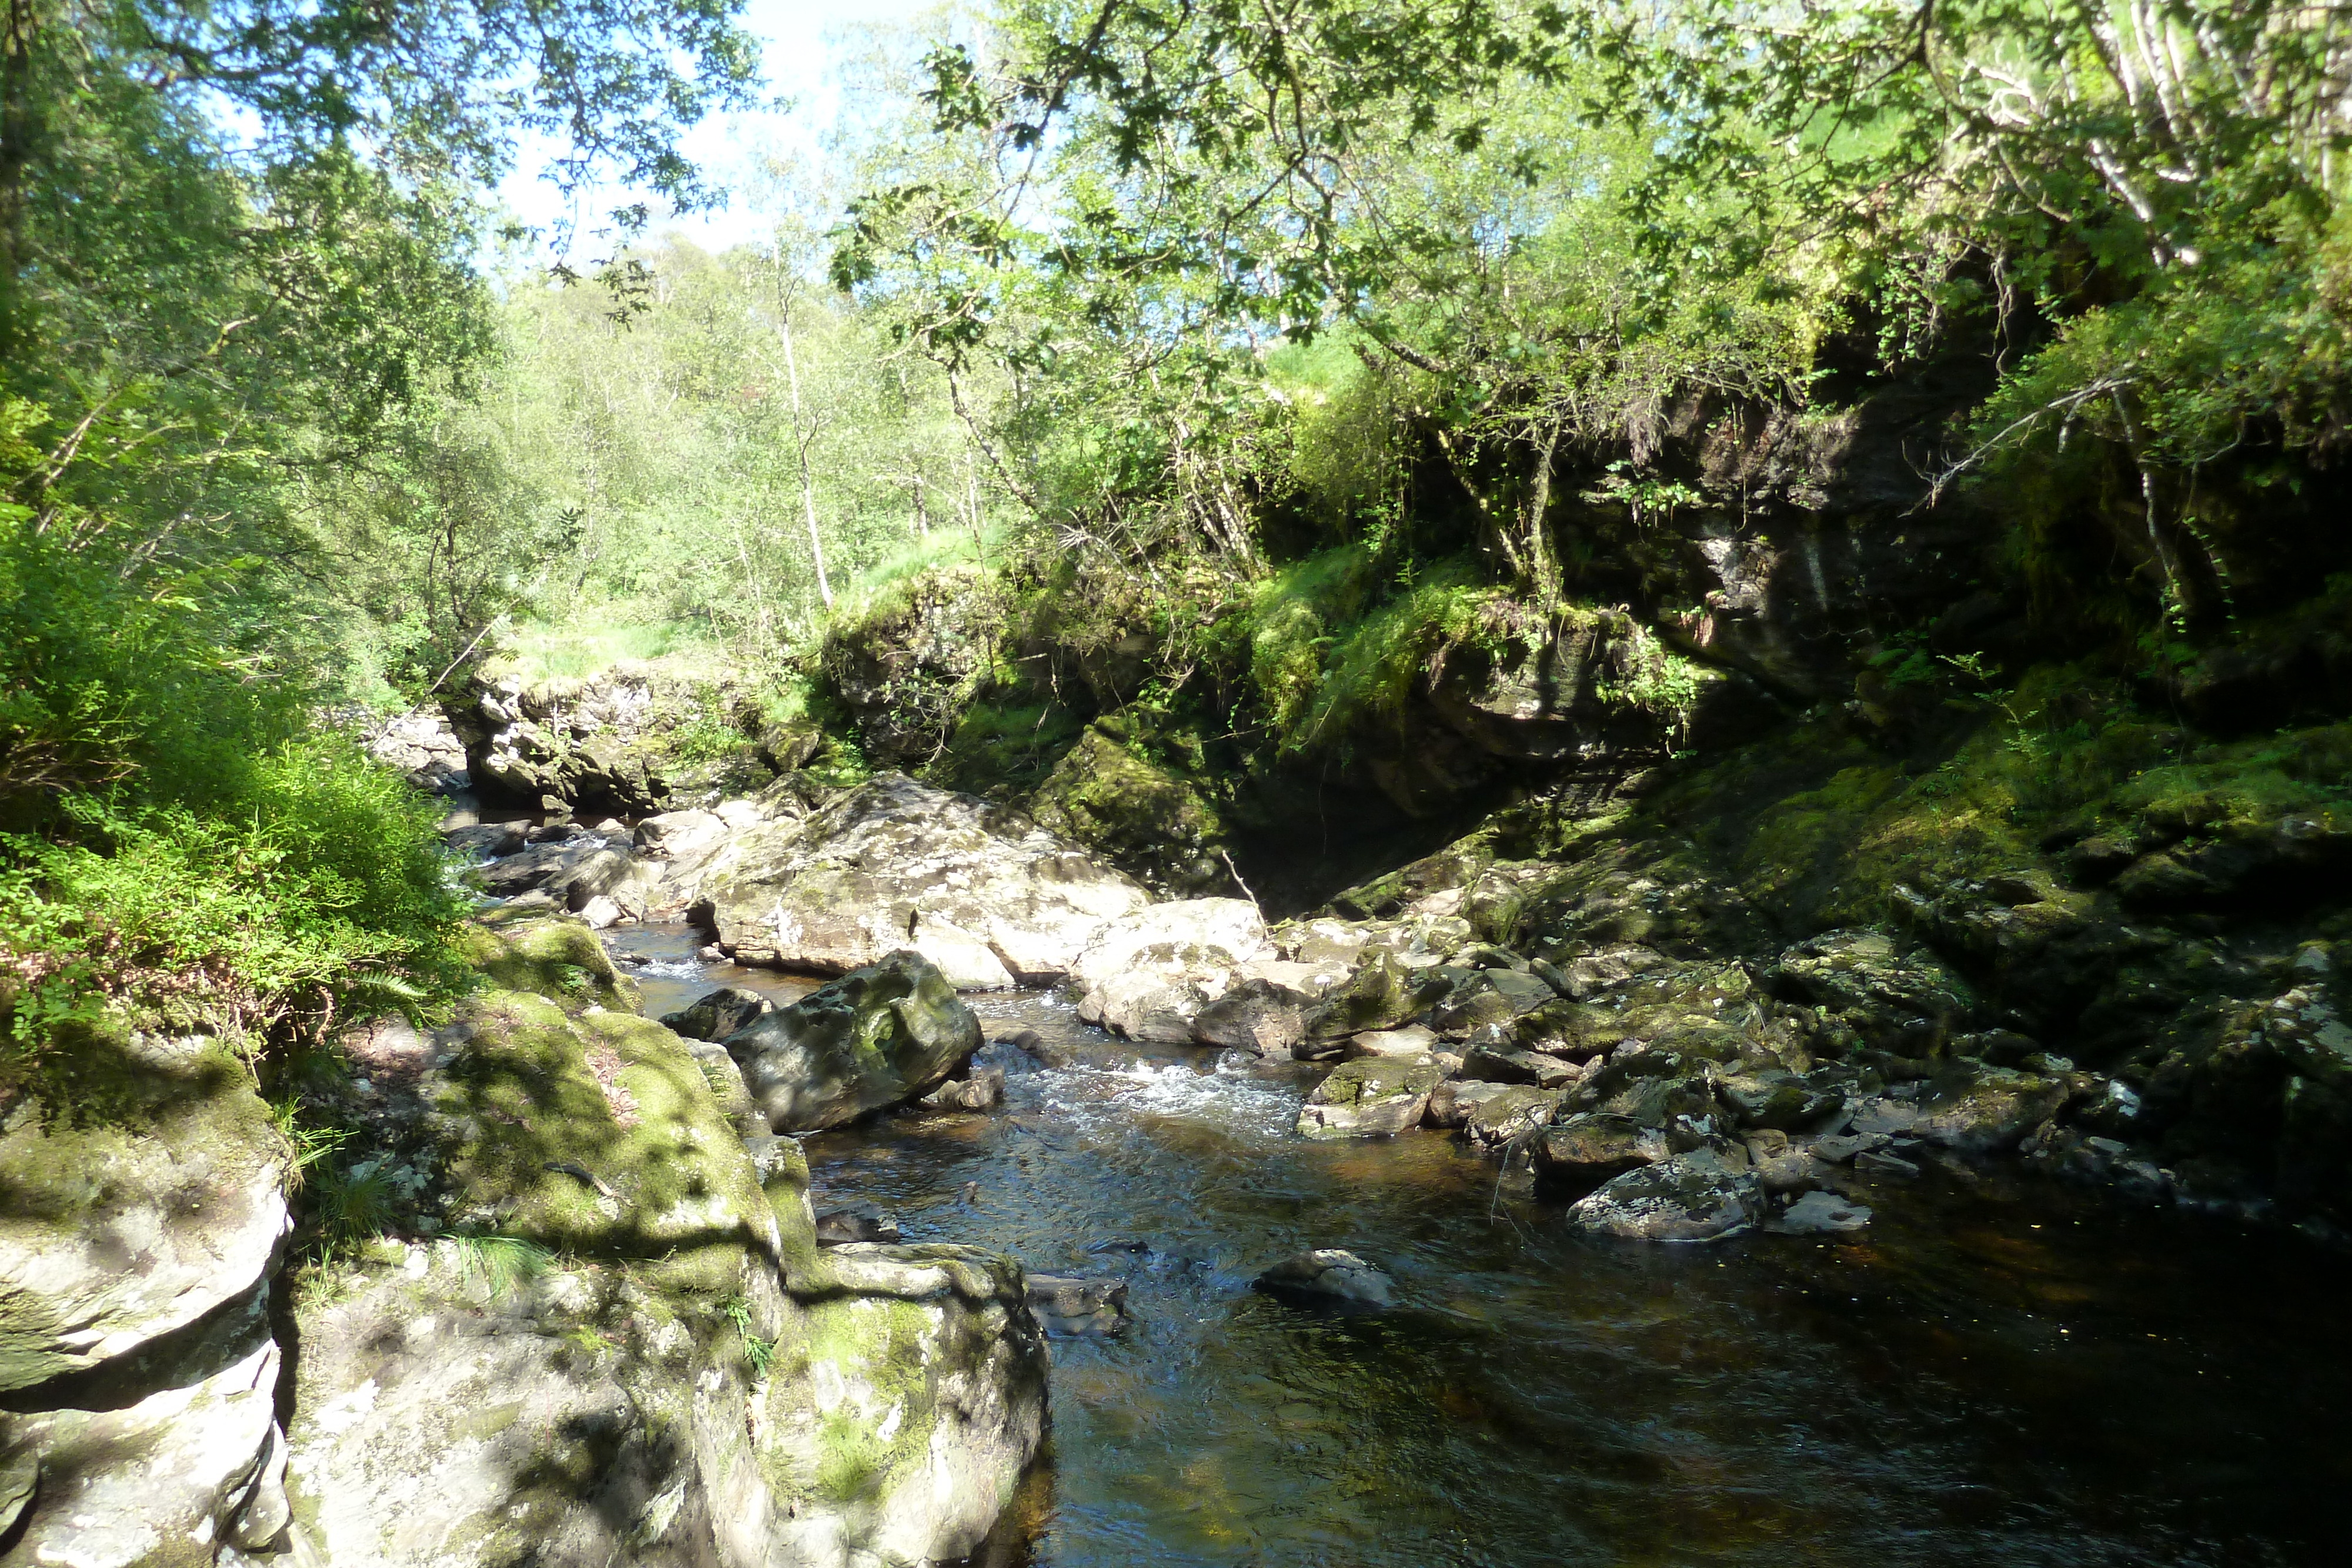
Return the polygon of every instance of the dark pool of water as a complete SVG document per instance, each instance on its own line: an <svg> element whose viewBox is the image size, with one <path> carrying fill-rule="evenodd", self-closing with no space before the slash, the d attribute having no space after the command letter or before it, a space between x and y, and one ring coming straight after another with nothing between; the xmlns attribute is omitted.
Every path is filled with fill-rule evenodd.
<svg viewBox="0 0 2352 1568"><path fill-rule="evenodd" d="M1137 1322L1117 1340L1055 1342L1051 1449L992 1549L993 1562L1048 1564L2246 1564L2341 1563L2342 1501L2352 1495L2352 1378L2345 1307L2352 1266L2296 1241L2091 1203L2042 1183L1928 1181L1859 1188L1878 1213L1869 1230L1837 1241L1751 1235L1701 1248L1608 1243L1570 1234L1562 1213L1437 1133L1367 1145L1310 1145L1290 1131L1309 1076L1220 1069L1208 1054L1112 1042L1045 997L975 998L991 1034L1036 1027L1076 1055L1058 1070L1000 1046L1009 1103L999 1114L889 1118L806 1141L822 1199L881 1203L910 1239L989 1245L1042 1271L1124 1274ZM1402 1307L1379 1317L1324 1317L1251 1292L1255 1271L1307 1246L1352 1247L1396 1277ZM681 971L646 976L647 1011L677 1006L710 984L679 936L653 930L614 941Z"/></svg>

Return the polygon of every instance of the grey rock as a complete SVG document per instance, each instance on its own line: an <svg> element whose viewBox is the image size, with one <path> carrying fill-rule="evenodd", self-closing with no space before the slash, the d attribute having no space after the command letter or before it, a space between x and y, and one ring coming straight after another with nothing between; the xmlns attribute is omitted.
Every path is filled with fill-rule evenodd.
<svg viewBox="0 0 2352 1568"><path fill-rule="evenodd" d="M1001 1068L973 1070L965 1079L946 1081L917 1103L924 1108L938 1112L978 1112L990 1110L1002 1105L1004 1099L1004 1075Z"/></svg>
<svg viewBox="0 0 2352 1568"><path fill-rule="evenodd" d="M1439 1068L1386 1057L1368 1057L1340 1063L1307 1097L1296 1124L1301 1136L1320 1139L1394 1134L1420 1124L1431 1093L1444 1076Z"/></svg>
<svg viewBox="0 0 2352 1568"><path fill-rule="evenodd" d="M1732 1168L1712 1151L1696 1150L1618 1176L1571 1207L1569 1218L1578 1228L1599 1235L1673 1243L1713 1240L1752 1224L1762 1207L1761 1194L1752 1175Z"/></svg>
<svg viewBox="0 0 2352 1568"><path fill-rule="evenodd" d="M1055 1337L1097 1336L1118 1333L1126 1327L1130 1318L1126 1307L1129 1287L1123 1279L1092 1279L1029 1273L1026 1277L1027 1302L1048 1335Z"/></svg>
<svg viewBox="0 0 2352 1568"><path fill-rule="evenodd" d="M1547 1089L1561 1089L1580 1080L1580 1069L1556 1057L1491 1043L1475 1043L1463 1054L1463 1075L1467 1078L1494 1082L1529 1084Z"/></svg>
<svg viewBox="0 0 2352 1568"><path fill-rule="evenodd" d="M961 1069L982 1042L979 1023L936 967L918 952L898 952L823 987L789 1007L767 1013L722 1042L740 1068L750 1094L777 1133L798 1133L843 1124L862 1115L919 1098Z"/></svg>
<svg viewBox="0 0 2352 1568"><path fill-rule="evenodd" d="M1853 1155L1853 1164L1858 1171L1908 1180L1922 1174L1918 1165L1897 1155L1872 1148Z"/></svg>
<svg viewBox="0 0 2352 1568"><path fill-rule="evenodd" d="M819 1246L831 1247L865 1242L895 1243L901 1239L901 1229L896 1218L873 1207L833 1208L815 1215L815 1236Z"/></svg>
<svg viewBox="0 0 2352 1568"><path fill-rule="evenodd" d="M1276 1058L1287 1057L1305 1033L1307 1009L1311 1005L1306 998L1263 977L1243 978L1223 995L1200 1006L1190 1025L1191 1039L1200 1044Z"/></svg>
<svg viewBox="0 0 2352 1568"><path fill-rule="evenodd" d="M1438 1049L1439 1038L1434 1031L1423 1025L1409 1025L1396 1030L1366 1031L1349 1038L1345 1052L1351 1057L1380 1057L1418 1059Z"/></svg>
<svg viewBox="0 0 2352 1568"><path fill-rule="evenodd" d="M1868 1207L1824 1191L1811 1191L1794 1201L1768 1225L1770 1229L1790 1235L1837 1234L1861 1229L1869 1224L1873 1214Z"/></svg>

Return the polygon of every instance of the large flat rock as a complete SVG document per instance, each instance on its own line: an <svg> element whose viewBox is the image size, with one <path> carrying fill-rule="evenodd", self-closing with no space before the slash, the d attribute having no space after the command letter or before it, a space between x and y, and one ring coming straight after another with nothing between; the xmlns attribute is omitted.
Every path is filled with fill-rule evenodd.
<svg viewBox="0 0 2352 1568"><path fill-rule="evenodd" d="M732 845L728 868L703 879L701 908L719 944L742 963L823 974L843 974L902 948L922 953L960 989L985 989L1061 978L1108 923L1142 909L1151 899L1139 883L1093 861L1079 848L1002 807L892 774L877 777L803 820L772 821L752 828Z"/></svg>

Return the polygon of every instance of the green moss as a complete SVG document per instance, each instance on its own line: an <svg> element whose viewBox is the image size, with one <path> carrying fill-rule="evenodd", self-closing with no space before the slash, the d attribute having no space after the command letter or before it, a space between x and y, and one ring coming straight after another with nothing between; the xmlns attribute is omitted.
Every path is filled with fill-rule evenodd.
<svg viewBox="0 0 2352 1568"><path fill-rule="evenodd" d="M740 1290L747 1248L764 1249L766 1207L749 1162L692 1056L668 1030L634 1015L613 1012L571 1016L543 996L509 990L486 997L474 1012L476 1039L456 1065L437 1109L463 1132L448 1154L448 1173L462 1199L494 1205L500 1233L562 1254L637 1259L645 1283L669 1299L720 1297Z"/></svg>
<svg viewBox="0 0 2352 1568"><path fill-rule="evenodd" d="M639 1005L635 986L614 968L597 936L583 922L499 911L468 928L465 940L467 958L499 989L530 993L557 1003L570 1012L593 1005L634 1012Z"/></svg>
<svg viewBox="0 0 2352 1568"><path fill-rule="evenodd" d="M940 1329L937 1311L916 1302L885 1297L823 1302L810 1311L803 1346L788 1369L804 1374L817 1363L831 1362L847 1377L871 1390L872 1416L846 1408L826 1413L818 1423L819 1448L814 1483L819 1494L842 1503L879 1494L926 1461L935 1412L926 1349ZM896 1427L883 1436L896 1410Z"/></svg>

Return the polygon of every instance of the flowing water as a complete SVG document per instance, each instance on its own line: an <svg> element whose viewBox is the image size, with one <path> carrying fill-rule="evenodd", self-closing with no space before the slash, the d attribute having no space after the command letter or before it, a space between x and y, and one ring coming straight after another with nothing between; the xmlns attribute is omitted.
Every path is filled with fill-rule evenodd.
<svg viewBox="0 0 2352 1568"><path fill-rule="evenodd" d="M1047 996L972 998L991 1036L1035 1028L1067 1058L1054 1069L1003 1045L982 1058L1007 1070L1007 1107L992 1115L901 1116L806 1140L821 1206L869 1201L896 1214L908 1239L969 1242L1013 1252L1034 1271L1125 1276L1135 1322L1118 1338L1055 1342L1052 1444L985 1559L1034 1565L1827 1564L2252 1564L2340 1563L2352 1475L2352 1357L2345 1352L2352 1265L2298 1241L2089 1202L2047 1184L1943 1177L1860 1189L1878 1216L1867 1231L1830 1240L1754 1234L1700 1248L1610 1243L1571 1235L1561 1212L1435 1132L1372 1144L1310 1145L1289 1130L1312 1074L1220 1066L1211 1053L1114 1042ZM1350 1247L1395 1276L1401 1307L1381 1316L1322 1316L1252 1292L1256 1271L1311 1246ZM615 933L656 1015L721 982L794 995L811 983L698 964L682 931Z"/></svg>

